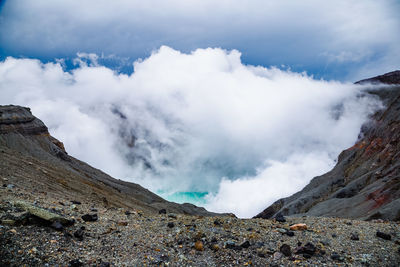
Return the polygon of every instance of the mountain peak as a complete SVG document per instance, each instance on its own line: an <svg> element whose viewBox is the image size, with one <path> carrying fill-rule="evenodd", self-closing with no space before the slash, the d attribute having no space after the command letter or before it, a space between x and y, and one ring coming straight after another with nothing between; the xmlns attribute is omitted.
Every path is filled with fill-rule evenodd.
<svg viewBox="0 0 400 267"><path fill-rule="evenodd" d="M396 71L389 72L385 74L362 80L356 82L356 84L367 84L365 83L378 84L380 83L385 84L400 84L400 70L394 70Z"/></svg>

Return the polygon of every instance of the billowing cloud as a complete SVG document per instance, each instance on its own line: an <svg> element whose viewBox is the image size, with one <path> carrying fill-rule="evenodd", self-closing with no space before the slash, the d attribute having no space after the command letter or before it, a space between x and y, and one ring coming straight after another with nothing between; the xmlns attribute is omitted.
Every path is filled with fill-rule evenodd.
<svg viewBox="0 0 400 267"><path fill-rule="evenodd" d="M188 53L196 48L217 47L242 50L244 62L254 65L277 66L286 65L297 71L305 70L320 77L357 80L371 74L379 74L399 68L400 55L399 51L400 5L397 0L349 0L327 1L312 0L296 1L272 1L260 0L242 1L228 0L220 1L202 0L186 1L166 0L128 1L124 0L60 1L34 0L9 0L4 3L0 13L0 55L35 57L47 59L73 57L79 52L113 55L117 57L129 57L132 61L149 56L151 52L164 44Z"/></svg>
<svg viewBox="0 0 400 267"><path fill-rule="evenodd" d="M64 70L61 63L42 63L37 60L8 58L0 64L0 104L17 104L31 107L34 114L44 120L53 135L63 141L70 154L122 179L137 182L164 196L172 196L177 192L210 193L205 197L206 205L210 210L232 212L240 216L252 216L276 199L295 192L303 186L314 176L323 173L332 167L339 152L355 143L361 125L378 105L371 99L363 96L361 86L345 83L316 80L306 74L277 69L244 65L237 50L228 51L220 49L198 49L188 54L163 46L149 57L134 63L134 71L131 75L121 74L110 69L96 64L97 56L81 54L77 61L81 66L70 72Z"/></svg>

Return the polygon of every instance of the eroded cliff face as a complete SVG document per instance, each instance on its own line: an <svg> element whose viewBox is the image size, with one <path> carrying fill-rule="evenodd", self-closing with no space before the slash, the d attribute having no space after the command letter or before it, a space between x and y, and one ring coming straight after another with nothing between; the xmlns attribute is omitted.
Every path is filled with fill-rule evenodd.
<svg viewBox="0 0 400 267"><path fill-rule="evenodd" d="M68 155L64 148L63 143L50 135L44 123L33 115L29 108L9 105L0 107L0 180L5 179L20 188L35 194L45 194L56 198L61 197L80 200L86 202L100 203L108 207L129 207L149 212L158 212L161 208L171 212L199 215L217 215L191 204L180 204L169 202L156 195L139 185L115 179L95 168Z"/></svg>
<svg viewBox="0 0 400 267"><path fill-rule="evenodd" d="M400 220L400 81L400 71L395 71L387 74L364 80L357 83L370 83L375 84L384 83L392 85L369 91L369 93L379 98L384 105L383 109L374 114L370 121L362 127L359 141L352 147L342 152L339 156L337 165L330 172L315 178L301 191L289 197L278 200L255 217L260 218L272 218L279 214L288 215L329 216L352 218Z"/></svg>
<svg viewBox="0 0 400 267"><path fill-rule="evenodd" d="M27 135L48 134L48 130L46 126L39 120L34 117L31 113L29 108L20 107L20 106L9 105L7 106L0 106L0 134L5 134L15 132L22 134Z"/></svg>

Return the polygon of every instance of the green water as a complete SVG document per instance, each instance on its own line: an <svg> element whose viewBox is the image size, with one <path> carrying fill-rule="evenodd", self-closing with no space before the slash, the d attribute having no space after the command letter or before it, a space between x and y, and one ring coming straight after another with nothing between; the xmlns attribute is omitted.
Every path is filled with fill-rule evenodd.
<svg viewBox="0 0 400 267"><path fill-rule="evenodd" d="M178 203L191 203L197 205L201 205L206 203L205 198L205 196L209 193L207 192L176 192L172 194L168 194L165 192L156 192L160 195L169 201L175 202Z"/></svg>

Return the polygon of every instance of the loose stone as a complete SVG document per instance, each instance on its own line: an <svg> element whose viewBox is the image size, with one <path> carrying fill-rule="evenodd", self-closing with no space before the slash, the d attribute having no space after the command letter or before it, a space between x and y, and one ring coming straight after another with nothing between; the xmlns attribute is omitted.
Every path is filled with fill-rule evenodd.
<svg viewBox="0 0 400 267"><path fill-rule="evenodd" d="M284 244L280 247L280 251L283 255L287 256L291 256L292 253L291 250L290 246L286 244Z"/></svg>
<svg viewBox="0 0 400 267"><path fill-rule="evenodd" d="M351 233L350 238L351 240L358 241L359 239L359 235L356 233Z"/></svg>
<svg viewBox="0 0 400 267"><path fill-rule="evenodd" d="M69 267L78 267L83 266L83 263L78 259L74 259L76 260L71 260L69 263Z"/></svg>
<svg viewBox="0 0 400 267"><path fill-rule="evenodd" d="M343 257L338 254L339 253L333 252L331 255L331 259L337 261L342 261L344 260Z"/></svg>
<svg viewBox="0 0 400 267"><path fill-rule="evenodd" d="M240 246L243 248L249 248L250 246L250 242L246 240L246 241L241 244Z"/></svg>
<svg viewBox="0 0 400 267"><path fill-rule="evenodd" d="M279 222L286 222L286 220L284 216L280 213L279 213L275 216L275 220Z"/></svg>
<svg viewBox="0 0 400 267"><path fill-rule="evenodd" d="M380 231L377 231L376 236L386 240L391 240L391 235Z"/></svg>
<svg viewBox="0 0 400 267"><path fill-rule="evenodd" d="M303 223L298 223L300 224L295 224L291 226L290 225L290 230L294 231L301 230L307 230L307 225Z"/></svg>
<svg viewBox="0 0 400 267"><path fill-rule="evenodd" d="M82 219L86 222L93 222L98 220L98 218L97 214L86 214L82 216Z"/></svg>
<svg viewBox="0 0 400 267"><path fill-rule="evenodd" d="M283 254L279 252L275 252L273 255L273 259L276 260L280 260L282 258Z"/></svg>
<svg viewBox="0 0 400 267"><path fill-rule="evenodd" d="M197 251L203 251L204 249L203 243L200 241L196 241L194 246Z"/></svg>
<svg viewBox="0 0 400 267"><path fill-rule="evenodd" d="M51 227L57 231L62 231L64 228L62 224L60 222L56 221L52 223L51 226Z"/></svg>
<svg viewBox="0 0 400 267"><path fill-rule="evenodd" d="M81 241L83 240L84 232L85 231L81 228L79 229L78 230L74 232L74 237Z"/></svg>

